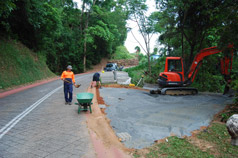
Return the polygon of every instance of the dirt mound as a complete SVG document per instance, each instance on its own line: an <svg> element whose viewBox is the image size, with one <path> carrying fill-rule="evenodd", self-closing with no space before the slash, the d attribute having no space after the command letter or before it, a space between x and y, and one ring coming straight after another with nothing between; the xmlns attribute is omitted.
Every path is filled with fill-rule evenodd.
<svg viewBox="0 0 238 158"><path fill-rule="evenodd" d="M132 89L141 90L149 92L150 91L139 87L137 87L133 86L135 87L126 85L112 84L105 84L107 85L103 85L103 87L107 87L116 88L123 88Z"/></svg>
<svg viewBox="0 0 238 158"><path fill-rule="evenodd" d="M94 72L98 71L98 72L102 71L104 67L105 67L108 62L108 59L107 58L103 58L99 64L93 66L92 69L87 71L88 72Z"/></svg>
<svg viewBox="0 0 238 158"><path fill-rule="evenodd" d="M134 58L136 59L128 59L114 60L110 60L107 62L113 63L117 63L118 67L119 66L123 65L121 66L127 66L125 67L130 66L135 66L139 64L139 63L138 59Z"/></svg>

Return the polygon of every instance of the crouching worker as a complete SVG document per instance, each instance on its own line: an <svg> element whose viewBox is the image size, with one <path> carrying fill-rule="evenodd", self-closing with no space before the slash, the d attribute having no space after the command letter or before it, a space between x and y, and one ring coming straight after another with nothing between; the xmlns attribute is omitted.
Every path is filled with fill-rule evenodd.
<svg viewBox="0 0 238 158"><path fill-rule="evenodd" d="M91 83L91 88L96 87L94 86L99 85L100 89L101 88L100 75L101 74L97 72L93 75L93 79Z"/></svg>
<svg viewBox="0 0 238 158"><path fill-rule="evenodd" d="M68 65L67 68L67 70L62 73L61 78L64 82L64 90L65 102L66 106L67 104L71 105L72 104L73 92L73 85L75 85L75 80L74 73L70 70L72 70L72 66L70 65Z"/></svg>

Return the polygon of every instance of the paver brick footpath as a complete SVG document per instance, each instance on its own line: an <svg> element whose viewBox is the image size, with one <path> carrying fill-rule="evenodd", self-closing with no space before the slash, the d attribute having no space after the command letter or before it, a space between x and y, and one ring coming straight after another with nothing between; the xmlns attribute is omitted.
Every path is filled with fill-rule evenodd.
<svg viewBox="0 0 238 158"><path fill-rule="evenodd" d="M69 158L76 158L82 157L91 158L95 157L93 146L90 140L90 136L86 124L86 119L85 114L78 114L76 105L64 105L63 89L60 89L42 103L27 115L19 122L5 135L0 139L0 158ZM84 80L79 80L82 85L79 89L74 89L74 95L73 104L76 100L76 93L85 92L89 84L89 83Z"/></svg>

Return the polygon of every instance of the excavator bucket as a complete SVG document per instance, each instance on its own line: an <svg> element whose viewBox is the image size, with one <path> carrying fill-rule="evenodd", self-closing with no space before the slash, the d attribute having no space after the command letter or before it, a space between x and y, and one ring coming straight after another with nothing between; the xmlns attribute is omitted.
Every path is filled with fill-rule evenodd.
<svg viewBox="0 0 238 158"><path fill-rule="evenodd" d="M234 95L231 93L234 93L231 88L231 72L232 68L233 54L233 49L230 49L230 51L228 50L223 50L227 52L223 53L225 54L225 57L220 60L221 70L221 74L223 74L225 82L226 82L225 88L223 94L226 95L224 94Z"/></svg>
<svg viewBox="0 0 238 158"><path fill-rule="evenodd" d="M234 90L232 90L231 85L231 80L232 82L230 75L224 75L225 81L226 83L223 94L224 95L234 96Z"/></svg>

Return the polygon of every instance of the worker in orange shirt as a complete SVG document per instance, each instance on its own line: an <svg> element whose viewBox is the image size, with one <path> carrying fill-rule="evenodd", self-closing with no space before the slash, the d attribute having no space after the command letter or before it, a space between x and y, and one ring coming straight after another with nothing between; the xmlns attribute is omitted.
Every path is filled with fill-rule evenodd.
<svg viewBox="0 0 238 158"><path fill-rule="evenodd" d="M71 105L72 104L73 92L73 85L75 85L75 80L74 73L70 70L72 70L72 66L70 65L68 65L67 68L67 70L62 73L61 78L64 82L64 90L65 102L66 106L67 104Z"/></svg>

